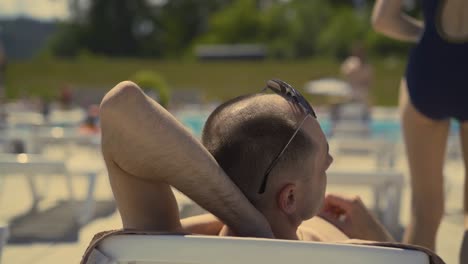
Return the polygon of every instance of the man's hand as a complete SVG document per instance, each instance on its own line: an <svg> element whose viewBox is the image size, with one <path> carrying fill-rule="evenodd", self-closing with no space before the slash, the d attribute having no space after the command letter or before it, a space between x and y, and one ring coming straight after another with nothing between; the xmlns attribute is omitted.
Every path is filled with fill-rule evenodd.
<svg viewBox="0 0 468 264"><path fill-rule="evenodd" d="M332 194L328 194L325 199L323 207L318 215L333 224L351 238L378 241L395 241L392 237L379 221L373 216L365 206L359 197L349 198Z"/></svg>

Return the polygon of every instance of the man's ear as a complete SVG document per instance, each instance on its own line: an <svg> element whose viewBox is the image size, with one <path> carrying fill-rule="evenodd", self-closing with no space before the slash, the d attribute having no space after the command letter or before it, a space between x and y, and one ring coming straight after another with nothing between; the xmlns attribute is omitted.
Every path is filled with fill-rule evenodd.
<svg viewBox="0 0 468 264"><path fill-rule="evenodd" d="M296 185L291 183L290 184L286 184L280 191L277 197L277 200L278 206L284 213L289 214L287 215L292 214L296 212L297 204L297 194Z"/></svg>

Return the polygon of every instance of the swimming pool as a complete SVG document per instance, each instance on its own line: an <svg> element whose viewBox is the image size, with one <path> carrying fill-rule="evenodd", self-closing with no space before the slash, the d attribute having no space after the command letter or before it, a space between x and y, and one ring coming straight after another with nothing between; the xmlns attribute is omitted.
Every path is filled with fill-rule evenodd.
<svg viewBox="0 0 468 264"><path fill-rule="evenodd" d="M398 121L392 120L373 120L370 127L373 136L389 136L399 138L400 130L400 125ZM185 114L176 115L178 119L197 136L201 136L202 130L205 122L209 114L199 113L183 113ZM325 133L325 134L329 135L331 131L331 123L329 119L323 119L318 119L320 124Z"/></svg>
<svg viewBox="0 0 468 264"><path fill-rule="evenodd" d="M398 119L373 119L370 125L370 129L372 137L379 138L384 137L388 139L397 141L401 139L401 125ZM180 120L193 134L200 138L204 124L209 114L208 112L184 112L175 116ZM331 121L327 118L320 118L319 122L322 128L326 135L330 135L331 129ZM459 129L459 124L455 121L451 121L451 134L457 134Z"/></svg>

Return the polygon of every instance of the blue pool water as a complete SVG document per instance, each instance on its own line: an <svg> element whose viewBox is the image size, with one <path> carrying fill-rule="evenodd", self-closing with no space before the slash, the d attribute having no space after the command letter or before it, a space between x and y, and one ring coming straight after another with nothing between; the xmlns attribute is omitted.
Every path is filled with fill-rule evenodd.
<svg viewBox="0 0 468 264"><path fill-rule="evenodd" d="M184 124L184 125L192 131L195 135L200 136L202 132L204 124L208 116L203 115L199 114L200 115L193 114L195 115L189 114L191 115L185 115L176 117Z"/></svg>
<svg viewBox="0 0 468 264"><path fill-rule="evenodd" d="M370 127L373 137L385 137L390 139L397 140L401 138L401 126L399 121L395 120L372 120ZM201 135L204 124L208 116L204 114L191 113L178 116L178 119L187 127L197 136ZM330 120L326 119L319 119L319 122L326 135L330 135L331 125ZM454 134L459 128L457 122L453 121L451 124L451 130Z"/></svg>
<svg viewBox="0 0 468 264"><path fill-rule="evenodd" d="M390 139L396 140L400 138L400 131L401 127L399 122L394 120L372 120L370 126L371 135L374 137L386 137ZM326 119L320 119L319 122L323 130L326 135L330 135L332 126L330 120Z"/></svg>

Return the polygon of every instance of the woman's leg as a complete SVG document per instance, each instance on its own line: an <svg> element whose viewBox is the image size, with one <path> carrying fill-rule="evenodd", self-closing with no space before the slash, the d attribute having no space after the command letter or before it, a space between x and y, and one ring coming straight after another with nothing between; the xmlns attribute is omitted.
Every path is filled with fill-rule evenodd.
<svg viewBox="0 0 468 264"><path fill-rule="evenodd" d="M409 225L406 230L404 237L404 242L423 246L433 250L435 249L435 242L437 231L441 221L444 211L443 174L443 169L447 137L448 137L449 121L435 121L422 115L419 111L415 109L408 98L407 93L406 83L403 79L400 92L400 103L402 114L402 120L403 134L409 167L411 176L412 198L412 211Z"/></svg>
<svg viewBox="0 0 468 264"><path fill-rule="evenodd" d="M465 230L460 252L460 263L468 263L468 122L462 122L461 125L460 134L464 161L465 167L465 174L464 195L464 228Z"/></svg>

